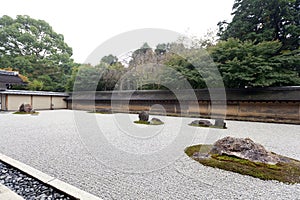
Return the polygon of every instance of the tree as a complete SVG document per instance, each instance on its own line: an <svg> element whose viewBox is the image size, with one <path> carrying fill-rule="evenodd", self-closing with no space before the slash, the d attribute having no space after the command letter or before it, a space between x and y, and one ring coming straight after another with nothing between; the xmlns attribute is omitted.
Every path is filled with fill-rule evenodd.
<svg viewBox="0 0 300 200"><path fill-rule="evenodd" d="M28 88L31 90L42 90L44 85L45 84L41 81L35 79L34 81L33 79L33 81L29 83Z"/></svg>
<svg viewBox="0 0 300 200"><path fill-rule="evenodd" d="M31 18L28 16L22 16L20 15L15 19L5 15L0 18L0 67L11 67L28 77L30 80L39 79L38 77L42 75L46 75L52 80L45 84L44 87L50 90L63 91L66 80L66 76L71 73L71 69L73 65L73 60L70 58L72 54L72 50L64 41L63 35L55 33L48 23L42 20L38 20Z"/></svg>
<svg viewBox="0 0 300 200"><path fill-rule="evenodd" d="M159 44L157 45L155 50L154 50L157 55L165 54L169 49L170 44L168 42L167 44L163 43L161 44Z"/></svg>
<svg viewBox="0 0 300 200"><path fill-rule="evenodd" d="M140 49L151 49L151 47L149 46L147 42L145 42L141 47Z"/></svg>
<svg viewBox="0 0 300 200"><path fill-rule="evenodd" d="M99 69L95 68L95 67L88 64L84 64L86 65L81 65L73 68L72 75L70 79L68 80L67 85L67 90L69 91L73 91L74 86L76 90L79 91L96 90L100 77L101 73Z"/></svg>
<svg viewBox="0 0 300 200"><path fill-rule="evenodd" d="M195 67L188 59L175 54L165 63L168 66L172 68L176 71L178 72L178 74L165 76L168 78L168 81L173 83L174 85L178 81L176 78L176 76L180 78L185 78L190 84L194 89L205 88L206 86L205 82L202 77L198 70Z"/></svg>
<svg viewBox="0 0 300 200"><path fill-rule="evenodd" d="M122 63L117 61L117 57L112 55L108 55L103 57L98 65L94 66L88 64L86 65L79 65L73 68L72 75L68 78L66 86L66 91L73 91L73 87L75 86L75 89L79 91L91 90L104 91L109 91L114 90L116 85L126 71ZM110 62L113 60L115 62Z"/></svg>
<svg viewBox="0 0 300 200"><path fill-rule="evenodd" d="M291 53L281 53L278 55L274 55L283 45L278 41L269 41L261 42L257 44L253 41L247 41L243 42L237 39L232 38L225 41L221 41L214 47L210 49L211 54L214 60L217 64L223 78L225 86L229 88L257 87L276 86L281 86L296 85L300 84L300 79L295 66L298 66L300 61L299 57L288 55Z"/></svg>
<svg viewBox="0 0 300 200"><path fill-rule="evenodd" d="M118 62L118 58L115 56L111 54L107 56L105 56L103 57L100 62L106 63L106 64L110 65L114 64Z"/></svg>
<svg viewBox="0 0 300 200"><path fill-rule="evenodd" d="M279 40L284 45L278 50L295 50L299 48L300 16L300 0L270 0L266 1L258 0L235 0L233 7L233 11L232 15L234 16L232 22L228 23L225 21L219 23L219 32L218 34L222 40L226 40L232 37L240 39L242 41L251 40L257 43L264 41L274 41Z"/></svg>
<svg viewBox="0 0 300 200"><path fill-rule="evenodd" d="M99 68L101 73L101 78L99 82L97 90L108 91L114 90L118 82L124 74L125 74L126 70L123 65L119 62L117 62L111 65L105 66L104 65L96 66L96 68Z"/></svg>

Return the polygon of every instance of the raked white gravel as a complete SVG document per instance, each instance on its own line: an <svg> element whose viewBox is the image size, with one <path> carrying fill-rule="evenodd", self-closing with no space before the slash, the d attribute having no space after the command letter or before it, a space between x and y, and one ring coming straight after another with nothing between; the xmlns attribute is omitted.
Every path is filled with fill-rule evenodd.
<svg viewBox="0 0 300 200"><path fill-rule="evenodd" d="M201 143L210 144L225 136L248 137L265 146L267 150L300 160L300 126L296 125L227 121L228 130L200 128L187 126L193 118L183 118L156 116L165 122L163 126L150 127L131 123L137 119L137 115L119 114L93 114L82 111L60 110L53 111L41 111L38 116L24 115L15 115L11 113L0 114L0 152L81 189L94 194L104 199L281 199L300 199L300 184L289 185L274 181L265 181L247 176L203 166L187 157L183 152L186 146Z"/></svg>

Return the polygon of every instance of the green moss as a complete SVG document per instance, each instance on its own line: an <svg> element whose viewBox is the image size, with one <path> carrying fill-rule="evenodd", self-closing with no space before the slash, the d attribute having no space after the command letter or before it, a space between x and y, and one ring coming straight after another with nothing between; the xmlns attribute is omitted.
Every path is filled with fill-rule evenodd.
<svg viewBox="0 0 300 200"><path fill-rule="evenodd" d="M165 123L161 122L157 122L151 123L148 121L144 121L136 120L138 121L134 121L134 123L139 124L152 125L161 125Z"/></svg>
<svg viewBox="0 0 300 200"><path fill-rule="evenodd" d="M16 114L27 115L25 114L37 115L40 113L38 112L31 112L27 113L29 112L23 112L17 111L12 114Z"/></svg>
<svg viewBox="0 0 300 200"><path fill-rule="evenodd" d="M251 176L265 180L275 180L286 183L300 183L300 161L295 160L290 158L278 155L284 159L289 161L287 162L280 162L275 165L266 164L257 162L253 162L248 160L239 158L234 156L220 155L212 155L207 158L199 158L193 157L193 154L197 152L205 154L209 154L208 153L212 147L212 145L194 145L196 146L191 146L185 149L185 153L190 157L202 164L206 166L214 167L242 174Z"/></svg>
<svg viewBox="0 0 300 200"><path fill-rule="evenodd" d="M201 153L207 153L211 150L212 146L213 145L194 145L196 146L191 146L185 149L185 153L190 157L196 152Z"/></svg>
<svg viewBox="0 0 300 200"><path fill-rule="evenodd" d="M148 121L144 121L136 120L138 121L134 121L134 123L139 124L151 125L150 124L150 122Z"/></svg>

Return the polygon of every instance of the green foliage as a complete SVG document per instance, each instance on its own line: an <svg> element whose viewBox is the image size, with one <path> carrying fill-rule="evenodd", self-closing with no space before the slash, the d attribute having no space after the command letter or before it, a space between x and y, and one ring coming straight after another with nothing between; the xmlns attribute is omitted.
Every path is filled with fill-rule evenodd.
<svg viewBox="0 0 300 200"><path fill-rule="evenodd" d="M34 80L33 81L29 83L28 88L31 90L43 90L44 84L43 82L36 79Z"/></svg>
<svg viewBox="0 0 300 200"><path fill-rule="evenodd" d="M201 76L197 70L187 59L177 55L174 55L173 57L166 62L166 64L174 69L178 72L179 72L180 76L184 76L181 78L186 78L187 80L194 89L205 88L206 86L204 81ZM172 82L171 84L176 84L177 80L175 79L171 79L173 80L168 80ZM173 76L168 76L171 77Z"/></svg>
<svg viewBox="0 0 300 200"><path fill-rule="evenodd" d="M176 70L183 78L187 80L193 89L199 89L208 87L212 88L217 87L222 87L222 81L219 73L216 66L215 66L213 61L210 56L206 51L201 48L191 48L181 47L177 45L174 47L182 49L180 50L177 49L175 52L180 52L169 57L165 64L170 67ZM173 79L175 85L177 79Z"/></svg>
<svg viewBox="0 0 300 200"><path fill-rule="evenodd" d="M231 88L256 87L277 86L300 85L300 79L297 71L299 64L299 56L295 55L295 52L290 51L287 53L282 52L277 54L282 45L279 41L262 42L257 44L252 41L247 41L243 42L237 39L230 38L226 41L221 41L214 47L210 49L211 54L214 60L217 64L223 78L225 86Z"/></svg>
<svg viewBox="0 0 300 200"><path fill-rule="evenodd" d="M114 90L117 84L121 77L125 72L125 68L120 62L116 62L110 65L106 63L102 62L98 66L84 65L78 66L73 68L71 77L68 79L66 87L67 91L73 91L73 85L77 91L88 91L86 90L95 91L105 91Z"/></svg>
<svg viewBox="0 0 300 200"><path fill-rule="evenodd" d="M117 57L112 55L111 53L110 55L106 56L104 56L101 60L102 63L106 63L106 64L110 65L114 64L118 62L118 58Z"/></svg>
<svg viewBox="0 0 300 200"><path fill-rule="evenodd" d="M141 47L140 49L151 49L151 47L149 46L147 42L145 42Z"/></svg>
<svg viewBox="0 0 300 200"><path fill-rule="evenodd" d="M159 54L164 54L169 50L170 44L168 43L169 44L161 43L163 44L159 44L157 45L155 50L154 50L156 54L161 55Z"/></svg>
<svg viewBox="0 0 300 200"><path fill-rule="evenodd" d="M299 48L300 16L300 0L270 0L266 1L256 0L235 0L233 7L233 11L232 15L234 15L232 22L228 23L226 21L222 22L219 22L219 36L221 36L221 40L226 40L230 38L237 38L243 41L251 40L257 43L265 41L272 41L279 40L283 44L282 49L295 50Z"/></svg>
<svg viewBox="0 0 300 200"><path fill-rule="evenodd" d="M73 68L71 79L68 80L67 89L68 91L72 91L74 86L77 91L81 91L88 90L95 91L97 87L98 82L101 74L101 71L98 69L90 65L81 65L81 66Z"/></svg>
<svg viewBox="0 0 300 200"><path fill-rule="evenodd" d="M64 91L68 74L70 74L73 63L72 59L70 58L72 54L72 50L64 41L63 35L55 33L48 23L42 20L37 20L25 15L25 16L20 15L15 19L5 15L0 18L0 67L10 67L28 77L30 81L34 81L35 79L43 83L44 90Z"/></svg>

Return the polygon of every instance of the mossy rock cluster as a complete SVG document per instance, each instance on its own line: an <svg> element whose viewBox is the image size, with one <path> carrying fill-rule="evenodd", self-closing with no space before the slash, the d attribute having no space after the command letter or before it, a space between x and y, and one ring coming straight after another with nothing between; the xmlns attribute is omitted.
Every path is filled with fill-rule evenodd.
<svg viewBox="0 0 300 200"><path fill-rule="evenodd" d="M258 178L264 180L276 180L281 182L293 184L296 183L300 183L300 161L290 158L275 154L286 162L279 162L276 164L268 164L257 162L253 162L245 159L237 158L239 157L225 155L209 154L213 146L211 145L203 145L199 145L191 146L185 149L185 153L190 157L195 160L204 165L229 171L235 172L240 174L247 175Z"/></svg>
<svg viewBox="0 0 300 200"><path fill-rule="evenodd" d="M199 127L214 128L223 129L227 129L226 124L227 123L225 123L223 118L216 118L215 120L215 124L212 124L211 121L203 119L200 119L192 121L189 125L192 126Z"/></svg>
<svg viewBox="0 0 300 200"><path fill-rule="evenodd" d="M156 118L152 118L150 121L142 120L141 119L133 122L139 124L152 125L161 125L165 123L160 120L161 119Z"/></svg>
<svg viewBox="0 0 300 200"><path fill-rule="evenodd" d="M134 123L139 124L151 125L150 124L150 122L149 121L145 121L137 120L135 121L134 122Z"/></svg>
<svg viewBox="0 0 300 200"><path fill-rule="evenodd" d="M156 119L155 117L149 121L145 121L139 120L133 122L137 124L153 125L161 125L165 123L160 120L157 120ZM154 121L153 119L155 119L155 120Z"/></svg>

